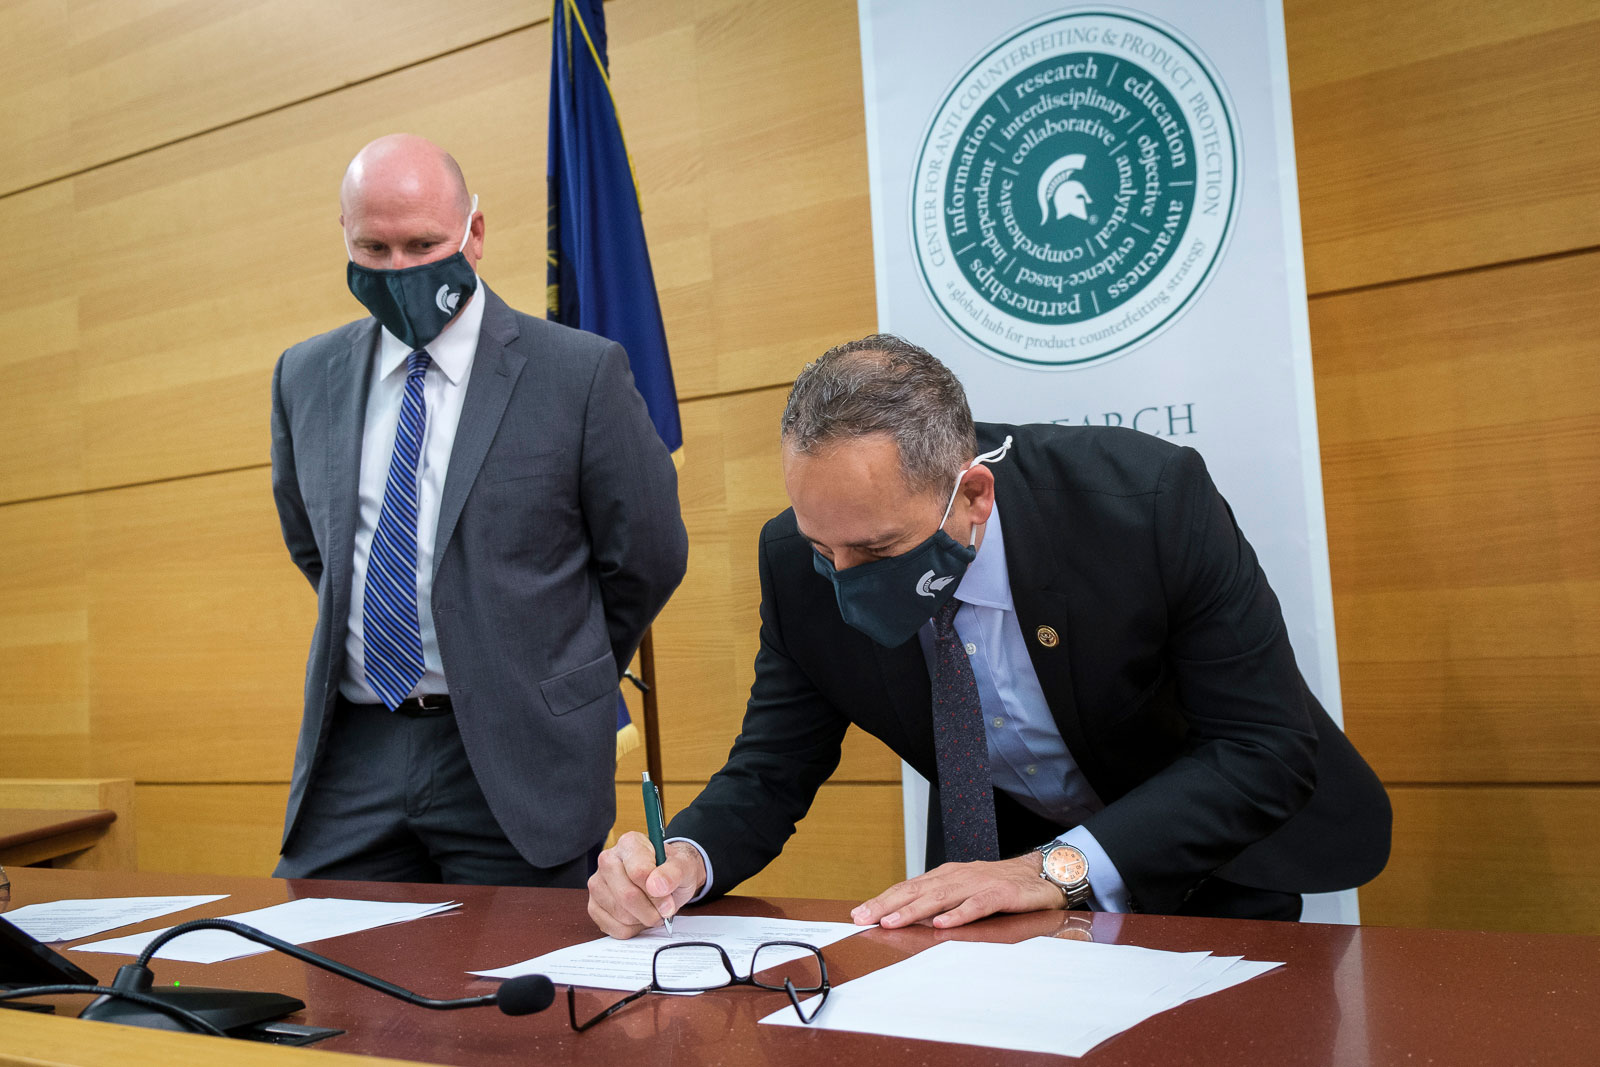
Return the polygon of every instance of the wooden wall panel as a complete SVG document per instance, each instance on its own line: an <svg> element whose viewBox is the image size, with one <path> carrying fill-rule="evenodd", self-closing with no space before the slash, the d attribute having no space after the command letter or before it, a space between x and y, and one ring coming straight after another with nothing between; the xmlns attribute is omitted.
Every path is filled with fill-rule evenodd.
<svg viewBox="0 0 1600 1067"><path fill-rule="evenodd" d="M1394 856L1387 871L1361 891L1362 921L1369 924L1490 930L1600 933L1600 879L1596 878L1594 857L1600 849L1600 787L1391 787L1395 813Z"/></svg>
<svg viewBox="0 0 1600 1067"><path fill-rule="evenodd" d="M1587 0L1468 6L1437 0L1399 6L1377 0L1290 0L1286 13L1308 285L1313 293L1600 245L1600 139L1591 135L1600 110L1593 88L1595 56L1600 53L1600 12Z"/></svg>
<svg viewBox="0 0 1600 1067"><path fill-rule="evenodd" d="M1593 930L1600 871L1592 862L1595 783L1600 783L1600 562L1600 443L1590 411L1600 378L1593 354L1600 272L1600 148L1587 131L1599 113L1590 88L1600 50L1600 12L1580 0L1461 7L1431 0L1401 8L1375 0L1289 1L1287 15L1308 280L1312 331L1345 717L1351 735L1389 785L1395 806L1395 850L1387 871L1361 894L1366 922L1504 929ZM1473 883L1487 872L1496 884L1489 892Z"/></svg>
<svg viewBox="0 0 1600 1067"><path fill-rule="evenodd" d="M0 199L0 223L12 236L13 247L0 260L0 333L14 340L0 351L0 369L6 376L6 388L0 395L0 468L0 502L29 499L79 489L83 486L81 410L78 397L79 369L76 281L72 268L71 233L73 194L68 183L57 183L27 194Z"/></svg>
<svg viewBox="0 0 1600 1067"><path fill-rule="evenodd" d="M289 561L281 537L266 470L258 469L92 494L89 498L90 639L93 649L90 689L95 773L130 776L141 782L238 782L287 781L301 714L305 659L315 621L315 593Z"/></svg>
<svg viewBox="0 0 1600 1067"><path fill-rule="evenodd" d="M140 784L134 792L139 828L139 869L143 871L268 876L276 864L288 792L286 784Z"/></svg>
<svg viewBox="0 0 1600 1067"><path fill-rule="evenodd" d="M71 142L71 104L69 88L61 70L61 58L69 47L74 12L59 0L12 0L4 9L4 35L0 37L0 112L6 115L6 152L0 160L0 195L62 173L55 168L69 155Z"/></svg>
<svg viewBox="0 0 1600 1067"><path fill-rule="evenodd" d="M0 40L0 111L9 116L7 152L0 160L0 194L47 181L320 94L549 18L550 5L513 0L476 0L444 10L430 0L360 0L330 5L312 0L277 0L270 4L201 4L180 0L34 0L7 5L7 32Z"/></svg>
<svg viewBox="0 0 1600 1067"><path fill-rule="evenodd" d="M87 599L85 502L80 496L0 507L0 551L8 562L0 570L0 675L8 693L6 710L0 714L0 777L77 777L88 773L90 764L89 633Z"/></svg>
<svg viewBox="0 0 1600 1067"><path fill-rule="evenodd" d="M1600 254L1592 253L1314 299L1313 303L1324 474L1346 714L1351 731L1382 775L1397 781L1593 781L1600 777L1600 570L1600 442L1590 409L1600 392L1600 365L1593 357L1593 294L1600 289Z"/></svg>
<svg viewBox="0 0 1600 1067"><path fill-rule="evenodd" d="M1470 49L1490 47L1519 36L1543 34L1567 29L1586 20L1592 13L1584 3L1568 0L1534 3L1480 4L1443 7L1434 0L1427 0L1398 7L1380 0L1339 0L1335 4L1313 0L1285 0L1290 66L1295 91L1358 78L1413 63L1453 55Z"/></svg>

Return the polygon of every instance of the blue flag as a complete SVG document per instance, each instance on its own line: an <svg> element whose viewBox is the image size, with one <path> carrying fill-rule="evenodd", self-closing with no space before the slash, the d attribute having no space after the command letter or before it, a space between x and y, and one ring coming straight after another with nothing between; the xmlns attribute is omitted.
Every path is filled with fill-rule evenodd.
<svg viewBox="0 0 1600 1067"><path fill-rule="evenodd" d="M627 350L635 382L659 435L676 458L682 446L682 433L666 338L642 223L638 190L610 87L603 8L600 0L555 0L548 156L548 251L547 312L550 319L615 340Z"/></svg>
<svg viewBox="0 0 1600 1067"><path fill-rule="evenodd" d="M682 432L666 339L642 222L639 193L610 86L602 0L555 0L552 21L553 48L547 169L548 207L547 318L619 342L628 353L634 382L645 401L654 426L676 461L682 461ZM617 703L617 750L619 757L640 742L620 691Z"/></svg>

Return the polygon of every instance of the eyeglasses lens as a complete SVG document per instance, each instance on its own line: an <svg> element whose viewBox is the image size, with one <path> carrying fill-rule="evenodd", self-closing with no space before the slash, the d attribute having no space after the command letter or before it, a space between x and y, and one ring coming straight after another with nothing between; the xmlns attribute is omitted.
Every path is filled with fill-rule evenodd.
<svg viewBox="0 0 1600 1067"><path fill-rule="evenodd" d="M752 966L752 977L756 985L769 989L784 990L786 979L797 993L817 992L823 988L823 976L821 960L816 951L787 945L763 945L756 951Z"/></svg>
<svg viewBox="0 0 1600 1067"><path fill-rule="evenodd" d="M716 947L688 944L666 946L656 954L654 964L656 985L662 992L686 992L713 989L728 985L732 980L720 951Z"/></svg>

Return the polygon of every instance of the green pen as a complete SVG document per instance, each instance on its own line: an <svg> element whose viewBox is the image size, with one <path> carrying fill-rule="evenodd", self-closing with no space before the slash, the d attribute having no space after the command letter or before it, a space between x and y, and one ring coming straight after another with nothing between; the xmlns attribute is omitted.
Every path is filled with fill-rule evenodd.
<svg viewBox="0 0 1600 1067"><path fill-rule="evenodd" d="M658 867L666 862L664 822L659 791L652 782L648 770L643 775L643 799L646 817L648 834L654 849L656 863ZM670 917L663 916L665 930L670 935L672 931L672 921Z"/></svg>

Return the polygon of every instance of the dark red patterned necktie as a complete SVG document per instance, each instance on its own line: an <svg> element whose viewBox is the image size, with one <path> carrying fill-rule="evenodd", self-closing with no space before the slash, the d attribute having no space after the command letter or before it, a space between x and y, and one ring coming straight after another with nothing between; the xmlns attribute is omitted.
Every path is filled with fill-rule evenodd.
<svg viewBox="0 0 1600 1067"><path fill-rule="evenodd" d="M933 618L935 667L932 689L932 715L946 859L952 863L999 859L991 772L979 693L968 655L953 625L960 602L952 597Z"/></svg>

